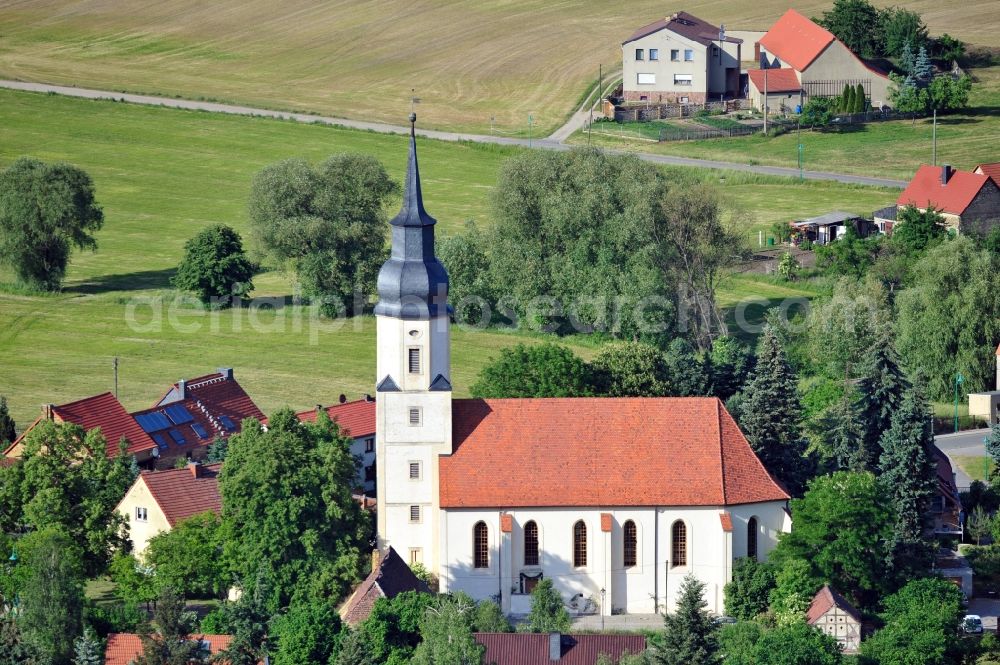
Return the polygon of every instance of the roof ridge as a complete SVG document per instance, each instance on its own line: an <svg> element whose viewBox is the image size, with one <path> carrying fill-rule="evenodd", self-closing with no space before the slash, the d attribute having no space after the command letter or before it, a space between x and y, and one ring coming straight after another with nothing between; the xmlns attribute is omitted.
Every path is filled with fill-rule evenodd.
<svg viewBox="0 0 1000 665"><path fill-rule="evenodd" d="M716 432L719 446L720 464L720 478L723 506L727 506L728 502L726 476L725 449L723 438L721 407L721 401L716 396L716 416L715 420Z"/></svg>
<svg viewBox="0 0 1000 665"><path fill-rule="evenodd" d="M118 402L117 398L109 391L105 391L105 392L63 404L53 405L53 409L63 409L107 396L108 396Z"/></svg>

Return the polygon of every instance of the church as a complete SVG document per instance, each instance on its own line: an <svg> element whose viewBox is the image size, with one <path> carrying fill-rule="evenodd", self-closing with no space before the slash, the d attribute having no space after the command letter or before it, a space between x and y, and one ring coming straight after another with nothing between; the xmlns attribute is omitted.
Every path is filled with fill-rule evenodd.
<svg viewBox="0 0 1000 665"><path fill-rule="evenodd" d="M420 563L439 578L441 592L464 591L477 599L494 598L508 614L528 614L531 590L542 579L550 579L568 604L574 599L605 615L673 611L682 579L690 573L705 583L709 611L723 614L723 592L737 557L767 558L781 532L790 531L789 495L768 473L723 405L717 398L568 398L454 399L452 394L447 271L434 255L434 219L423 208L412 113L410 143L402 209L391 222L391 254L378 275L376 411L377 526L380 549L390 546L411 564Z"/></svg>

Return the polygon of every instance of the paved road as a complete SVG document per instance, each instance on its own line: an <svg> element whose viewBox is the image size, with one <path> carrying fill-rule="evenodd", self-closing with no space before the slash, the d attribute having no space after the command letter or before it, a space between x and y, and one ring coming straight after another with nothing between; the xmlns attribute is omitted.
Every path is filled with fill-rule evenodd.
<svg viewBox="0 0 1000 665"><path fill-rule="evenodd" d="M960 469L954 462L955 456L970 456L985 457L986 453L983 441L985 436L989 433L990 429L978 429L952 434L935 436L935 443L939 449L951 458L956 476L956 484L961 489L967 488L972 482L971 478Z"/></svg>
<svg viewBox="0 0 1000 665"><path fill-rule="evenodd" d="M132 103L242 115L249 115L294 120L306 123L319 123L384 133L408 133L408 127L325 116L260 109L244 106L71 87L18 81L0 80L0 88L59 94L90 99L114 99ZM641 153L635 153L640 159L658 164L741 171L767 175L799 177L799 170L792 168L754 165ZM421 129L416 132L423 137L449 141L463 141L524 146L553 150L570 150L559 131L556 139L550 138L533 140ZM906 182L891 179L850 175L806 170L802 175L804 179L834 181L846 183L897 188L905 188ZM578 113L571 118L571 123L579 122L580 118ZM608 150L613 153L621 151Z"/></svg>

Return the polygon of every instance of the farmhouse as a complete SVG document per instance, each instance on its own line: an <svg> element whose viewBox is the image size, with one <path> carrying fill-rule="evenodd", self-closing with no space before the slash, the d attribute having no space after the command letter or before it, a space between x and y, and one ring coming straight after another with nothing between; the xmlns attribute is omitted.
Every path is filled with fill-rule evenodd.
<svg viewBox="0 0 1000 665"><path fill-rule="evenodd" d="M342 620L349 625L356 626L368 618L376 601L380 598L392 599L403 592L412 591L429 593L428 585L417 577L391 546L383 555L377 550L373 553L374 559L371 573L356 589L340 609L339 614Z"/></svg>
<svg viewBox="0 0 1000 665"><path fill-rule="evenodd" d="M835 639L845 653L856 653L862 640L862 622L860 613L839 593L825 584L814 597L806 613L807 623L811 625Z"/></svg>
<svg viewBox="0 0 1000 665"><path fill-rule="evenodd" d="M778 85L787 90L793 86L790 78L793 74L800 86L801 98L840 95L845 85L855 86L860 83L873 107L881 107L888 99L890 81L887 75L859 58L831 33L793 9L789 9L754 46L754 56L761 70L767 69L768 98L772 93L771 85L774 78L778 78ZM757 108L762 108L764 75L750 72L749 95Z"/></svg>
<svg viewBox="0 0 1000 665"><path fill-rule="evenodd" d="M434 219L423 209L415 141L412 128L402 210L391 222L392 250L378 277L377 334L376 452L379 548L393 547L411 563L421 563L438 575L442 592L463 590L479 600L497 595L508 614L528 613L530 591L541 578L549 578L565 599L576 598L581 609L593 606L603 613L651 613L674 607L684 575L693 574L706 584L709 610L723 611L722 588L730 579L734 559L745 556L766 559L781 532L789 531L788 494L767 472L721 402L712 398L454 399L451 393L448 274L434 255Z"/></svg>
<svg viewBox="0 0 1000 665"><path fill-rule="evenodd" d="M912 206L922 211L932 207L944 218L947 226L961 233L973 232L984 234L1000 222L1000 188L989 175L957 170L946 164L941 167L922 165L896 202L898 207Z"/></svg>
<svg viewBox="0 0 1000 665"><path fill-rule="evenodd" d="M739 78L742 40L726 36L723 26L715 26L685 12L680 12L642 27L622 43L623 73L623 96L625 101L659 103L703 103L712 99L731 98L739 95Z"/></svg>
<svg viewBox="0 0 1000 665"><path fill-rule="evenodd" d="M145 550L150 539L161 533L169 531L182 520L205 512L221 513L222 502L218 487L218 475L222 463L203 465L193 461L185 468L142 472L115 509L126 519L129 525L129 535L134 553L140 554Z"/></svg>

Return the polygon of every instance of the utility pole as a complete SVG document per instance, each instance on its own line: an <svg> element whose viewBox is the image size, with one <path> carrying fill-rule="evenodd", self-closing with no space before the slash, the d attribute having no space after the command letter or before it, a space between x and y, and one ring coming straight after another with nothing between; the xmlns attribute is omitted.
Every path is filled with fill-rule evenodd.
<svg viewBox="0 0 1000 665"><path fill-rule="evenodd" d="M767 135L768 127L767 128L768 112L768 78L767 67L764 70L764 96L763 100L764 126L764 132L765 136Z"/></svg>
<svg viewBox="0 0 1000 665"><path fill-rule="evenodd" d="M495 123L495 114L491 114L490 118L491 122L491 136L494 135L495 131L494 127Z"/></svg>
<svg viewBox="0 0 1000 665"><path fill-rule="evenodd" d="M114 392L116 400L117 400L119 396L118 381L119 359L116 355L113 359L114 379Z"/></svg>
<svg viewBox="0 0 1000 665"><path fill-rule="evenodd" d="M960 385L964 382L964 377L960 372L956 374L955 381L954 408L954 430L957 434L959 430L959 412L958 408L959 390Z"/></svg>
<svg viewBox="0 0 1000 665"><path fill-rule="evenodd" d="M936 107L933 111L932 138L932 165L936 167Z"/></svg>
<svg viewBox="0 0 1000 665"><path fill-rule="evenodd" d="M803 145L801 139L801 114L797 118L797 132L798 144L797 148L798 156L798 163L800 174L800 182L804 181L803 174Z"/></svg>
<svg viewBox="0 0 1000 665"><path fill-rule="evenodd" d="M528 147L531 148L532 146L532 131L533 115L529 113L528 118Z"/></svg>

